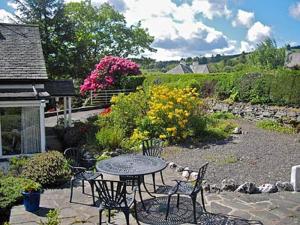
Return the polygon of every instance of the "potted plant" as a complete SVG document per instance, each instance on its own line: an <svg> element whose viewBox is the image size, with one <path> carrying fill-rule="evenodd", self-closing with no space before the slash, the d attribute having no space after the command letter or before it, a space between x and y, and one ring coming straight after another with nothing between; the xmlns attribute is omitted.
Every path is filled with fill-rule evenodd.
<svg viewBox="0 0 300 225"><path fill-rule="evenodd" d="M33 212L37 211L39 209L40 201L40 195L42 191L42 188L40 184L36 182L32 181L25 184L23 192L22 191L24 206L26 211Z"/></svg>

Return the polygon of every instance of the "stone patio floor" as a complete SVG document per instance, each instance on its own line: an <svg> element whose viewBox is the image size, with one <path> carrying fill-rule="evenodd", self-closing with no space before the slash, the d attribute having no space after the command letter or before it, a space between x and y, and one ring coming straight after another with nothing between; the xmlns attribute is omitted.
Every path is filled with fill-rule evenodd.
<svg viewBox="0 0 300 225"><path fill-rule="evenodd" d="M205 193L207 213L202 212L200 196L198 196L197 215L198 224L202 224L225 225L229 224L244 225L248 224L281 225L287 225L300 224L300 193L286 192L281 192L270 194L258 194L252 195L229 192L224 192L220 194L214 193ZM98 224L98 208L93 206L88 183L86 183L86 187L87 194L82 194L80 186L74 190L73 203L69 203L69 196L70 192L69 188L46 190L41 197L41 209L35 213L26 212L23 205L13 207L10 219L11 224L33 225L45 220L47 212L52 209L57 208L60 212L61 224L65 225L74 224ZM166 195L160 194L156 194L157 198L153 199L148 197L147 193L143 192L143 196L146 207L146 211L142 209L141 204L138 202L138 216L139 224L154 224L161 225L188 224L192 224L192 205L189 198L181 197L181 203L179 208L176 208L176 197L171 202L171 208L168 220L164 220L166 205ZM112 224L117 224L121 225L125 224L125 219L123 214L118 212L114 212L111 221ZM178 176L170 169L166 169L164 176L167 184L172 184L171 180ZM130 215L130 224L135 225L137 223L134 217ZM152 190L149 175L146 179L147 186ZM101 224L108 224L105 212ZM105 176L105 180L113 177ZM158 185L160 180L157 178Z"/></svg>

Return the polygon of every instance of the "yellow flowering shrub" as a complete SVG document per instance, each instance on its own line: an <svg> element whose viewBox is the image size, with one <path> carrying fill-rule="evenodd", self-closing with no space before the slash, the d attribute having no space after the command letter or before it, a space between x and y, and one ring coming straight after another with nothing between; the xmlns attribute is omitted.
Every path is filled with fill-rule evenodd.
<svg viewBox="0 0 300 225"><path fill-rule="evenodd" d="M196 89L190 88L172 88L165 86L153 86L150 90L148 103L149 109L145 117L139 124L135 135L145 135L152 137L158 137L162 139L177 140L184 139L194 134L191 123L197 117L201 117L202 115L203 103L199 97Z"/></svg>

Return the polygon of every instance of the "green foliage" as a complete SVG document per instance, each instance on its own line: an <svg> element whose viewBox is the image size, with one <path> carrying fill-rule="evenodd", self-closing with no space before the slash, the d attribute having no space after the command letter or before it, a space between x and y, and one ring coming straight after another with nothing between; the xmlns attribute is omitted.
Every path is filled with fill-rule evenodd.
<svg viewBox="0 0 300 225"><path fill-rule="evenodd" d="M41 185L38 183L31 180L25 184L24 187L23 191L26 192L40 192L42 189Z"/></svg>
<svg viewBox="0 0 300 225"><path fill-rule="evenodd" d="M214 163L221 166L223 165L232 164L237 162L240 160L236 157L237 156L233 154L221 155L217 155L209 153L207 154L205 154L204 157L207 161Z"/></svg>
<svg viewBox="0 0 300 225"><path fill-rule="evenodd" d="M49 151L49 152L37 154L30 158L22 173L24 177L31 179L39 183L44 187L53 187L61 184L69 178L70 174L67 161L61 153L56 151Z"/></svg>
<svg viewBox="0 0 300 225"><path fill-rule="evenodd" d="M29 179L18 177L6 176L8 177L2 177L0 180L0 211L2 210L11 208L12 206L21 202L22 200L22 196L21 192L24 191L26 185L29 184L33 183L33 181ZM1 211L0 213L0 218L1 216Z"/></svg>
<svg viewBox="0 0 300 225"><path fill-rule="evenodd" d="M121 88L126 89L136 89L138 86L142 86L143 82L145 78L144 76L128 76L124 77L121 81Z"/></svg>
<svg viewBox="0 0 300 225"><path fill-rule="evenodd" d="M99 132L96 134L96 138L100 147L104 149L111 150L113 150L119 147L122 141L125 136L125 133L123 129L119 127L113 126L109 127L105 127L101 128Z"/></svg>
<svg viewBox="0 0 300 225"><path fill-rule="evenodd" d="M145 79L143 85L146 90L153 85L163 84L172 87L196 87L202 97L216 97L222 100L235 101L242 101L262 104L291 105L300 106L300 71L293 71L285 69L281 69L265 71L256 68L252 68L250 73L248 70L236 72L228 73L200 74L180 74L176 75L170 74L154 74L144 75Z"/></svg>
<svg viewBox="0 0 300 225"><path fill-rule="evenodd" d="M55 210L51 210L47 213L46 217L46 221L45 222L41 221L40 221L39 225L57 225L61 224L61 220L59 218L59 210L57 209L53 209Z"/></svg>
<svg viewBox="0 0 300 225"><path fill-rule="evenodd" d="M115 126L113 127L118 127L123 130L126 136L130 136L136 126L137 121L145 115L148 109L147 100L147 96L143 90L139 89L138 91L131 93L127 95L123 94L119 94L118 96L111 99L112 105L111 107L113 111L109 114L104 116L99 116L98 124L99 124L101 128Z"/></svg>
<svg viewBox="0 0 300 225"><path fill-rule="evenodd" d="M274 131L282 133L291 134L296 132L294 128L286 126L276 121L270 120L261 120L256 123L256 126L263 129L271 131Z"/></svg>
<svg viewBox="0 0 300 225"><path fill-rule="evenodd" d="M18 176L22 173L23 169L27 163L29 159L27 156L21 156L19 157L12 157L9 161L9 174L13 176Z"/></svg>
<svg viewBox="0 0 300 225"><path fill-rule="evenodd" d="M279 48L278 50L275 40L268 38L263 42L259 44L258 44L257 48L254 52L250 54L249 58L251 63L254 65L259 65L263 68L274 69L279 68L284 66L285 58L285 48Z"/></svg>
<svg viewBox="0 0 300 225"><path fill-rule="evenodd" d="M110 156L106 154L103 154L97 157L97 161L100 161L105 160L111 158Z"/></svg>

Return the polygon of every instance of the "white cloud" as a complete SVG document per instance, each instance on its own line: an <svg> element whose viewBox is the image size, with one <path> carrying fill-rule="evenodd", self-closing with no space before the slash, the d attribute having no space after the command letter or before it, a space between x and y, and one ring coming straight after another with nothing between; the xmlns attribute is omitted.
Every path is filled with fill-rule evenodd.
<svg viewBox="0 0 300 225"><path fill-rule="evenodd" d="M239 26L244 26L248 28L253 24L254 17L254 13L253 12L249 12L242 10L239 9L237 14L235 18L232 22L232 24L234 27Z"/></svg>
<svg viewBox="0 0 300 225"><path fill-rule="evenodd" d="M14 22L13 19L13 15L5 10L4 9L0 9L0 22L6 23L10 23Z"/></svg>
<svg viewBox="0 0 300 225"><path fill-rule="evenodd" d="M300 21L300 1L294 4L289 7L289 12L292 17L296 19L299 19Z"/></svg>
<svg viewBox="0 0 300 225"><path fill-rule="evenodd" d="M246 41L241 41L240 46L240 52L250 52L254 50L255 48L254 44L252 44Z"/></svg>
<svg viewBox="0 0 300 225"><path fill-rule="evenodd" d="M250 27L247 34L247 38L250 42L257 43L265 40L266 38L271 36L271 27L268 26L263 24L260 22L256 22Z"/></svg>

